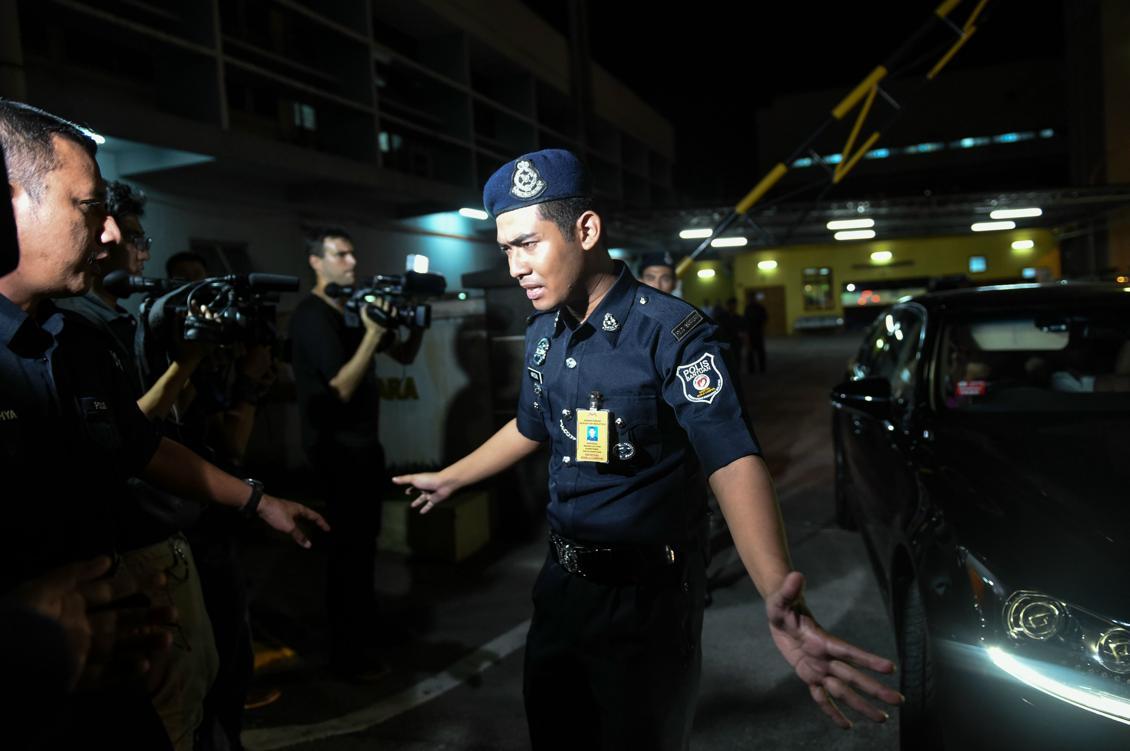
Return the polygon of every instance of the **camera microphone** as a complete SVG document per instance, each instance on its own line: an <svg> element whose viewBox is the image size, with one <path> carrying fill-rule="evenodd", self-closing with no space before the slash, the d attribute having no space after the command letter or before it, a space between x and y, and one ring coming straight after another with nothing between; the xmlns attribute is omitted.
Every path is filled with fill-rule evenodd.
<svg viewBox="0 0 1130 751"><path fill-rule="evenodd" d="M300 279L296 276L255 272L247 275L247 281L250 288L255 291L267 291L290 292L299 290Z"/></svg>
<svg viewBox="0 0 1130 751"><path fill-rule="evenodd" d="M119 298L127 297L137 292L155 291L164 292L179 286L181 282L165 279L131 275L125 270L116 270L109 273L103 278L102 285L109 292Z"/></svg>

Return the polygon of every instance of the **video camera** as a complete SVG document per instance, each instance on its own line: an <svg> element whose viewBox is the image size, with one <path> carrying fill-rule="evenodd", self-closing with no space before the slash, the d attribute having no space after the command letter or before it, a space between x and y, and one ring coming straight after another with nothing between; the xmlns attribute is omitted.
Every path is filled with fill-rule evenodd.
<svg viewBox="0 0 1130 751"><path fill-rule="evenodd" d="M277 341L276 317L278 297L275 293L298 291L299 279L294 276L258 273L213 277L194 282L130 276L121 270L107 275L103 281L105 289L122 298L136 292L148 292L140 307L140 317L148 340L150 336L163 348L169 348L178 335L185 340L223 345L238 342L249 344L272 345Z"/></svg>
<svg viewBox="0 0 1130 751"><path fill-rule="evenodd" d="M362 325L360 316L364 313L383 327L404 326L409 328L426 329L431 325L431 305L416 302L421 298L429 298L441 296L446 291L446 281L442 275L409 271L402 275L377 275L362 281L355 286L327 285L324 291L328 296L345 300L344 308L346 326L357 327ZM390 309L386 312L376 305L379 299L389 302Z"/></svg>

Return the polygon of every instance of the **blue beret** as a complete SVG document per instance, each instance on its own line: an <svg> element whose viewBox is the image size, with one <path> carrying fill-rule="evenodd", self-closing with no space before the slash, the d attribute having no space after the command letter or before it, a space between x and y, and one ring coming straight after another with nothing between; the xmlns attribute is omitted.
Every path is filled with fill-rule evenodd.
<svg viewBox="0 0 1130 751"><path fill-rule="evenodd" d="M524 207L569 198L586 197L591 195L590 180L588 170L572 152L560 149L546 149L521 156L501 167L486 182L483 193L483 207L493 216Z"/></svg>
<svg viewBox="0 0 1130 751"><path fill-rule="evenodd" d="M639 273L642 275L644 269L653 266L663 266L670 267L673 271L675 268L675 261L673 257L670 253L654 253L642 255L639 266Z"/></svg>

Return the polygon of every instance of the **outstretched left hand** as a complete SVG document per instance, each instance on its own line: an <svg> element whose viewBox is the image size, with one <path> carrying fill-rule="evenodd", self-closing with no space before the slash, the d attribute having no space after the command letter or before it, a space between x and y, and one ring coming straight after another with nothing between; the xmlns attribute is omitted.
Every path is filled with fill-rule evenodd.
<svg viewBox="0 0 1130 751"><path fill-rule="evenodd" d="M852 724L836 704L841 701L874 722L884 722L889 715L872 704L869 697L896 706L902 703L904 697L898 692L885 686L865 671L887 674L895 673L894 662L863 650L828 633L817 623L803 602L804 576L794 570L786 576L778 590L765 599L771 635L777 648L808 687L814 701L841 728L850 729Z"/></svg>
<svg viewBox="0 0 1130 751"><path fill-rule="evenodd" d="M299 503L264 494L257 510L259 517L270 526L278 531L291 536L297 544L305 548L311 548L311 542L297 522L300 519L312 522L324 531L329 532L331 528L320 514Z"/></svg>

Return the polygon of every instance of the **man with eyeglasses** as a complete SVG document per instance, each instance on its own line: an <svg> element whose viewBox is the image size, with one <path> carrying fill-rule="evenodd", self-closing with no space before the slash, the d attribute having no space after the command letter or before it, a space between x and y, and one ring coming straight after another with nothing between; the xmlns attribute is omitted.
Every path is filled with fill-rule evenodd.
<svg viewBox="0 0 1130 751"><path fill-rule="evenodd" d="M118 517L122 564L139 578L164 573L166 585L148 595L178 609L179 625L170 650L160 657L151 687L154 706L165 725L175 749L192 749L194 734L204 719L204 699L219 670L219 658L192 550L182 531L195 522L200 509L139 479L131 478ZM57 300L57 306L81 315L105 335L105 341L122 364L140 411L154 423L166 418L206 352L198 345L182 342L176 358L150 389L145 389L135 345L139 321L119 304L119 298L104 286L104 278L113 271L124 271L133 276L143 275L152 242L142 226L146 199L143 193L120 181L107 183L105 210L119 226L121 241L106 245L108 256L98 262L99 273L95 275L91 289L85 295Z"/></svg>

